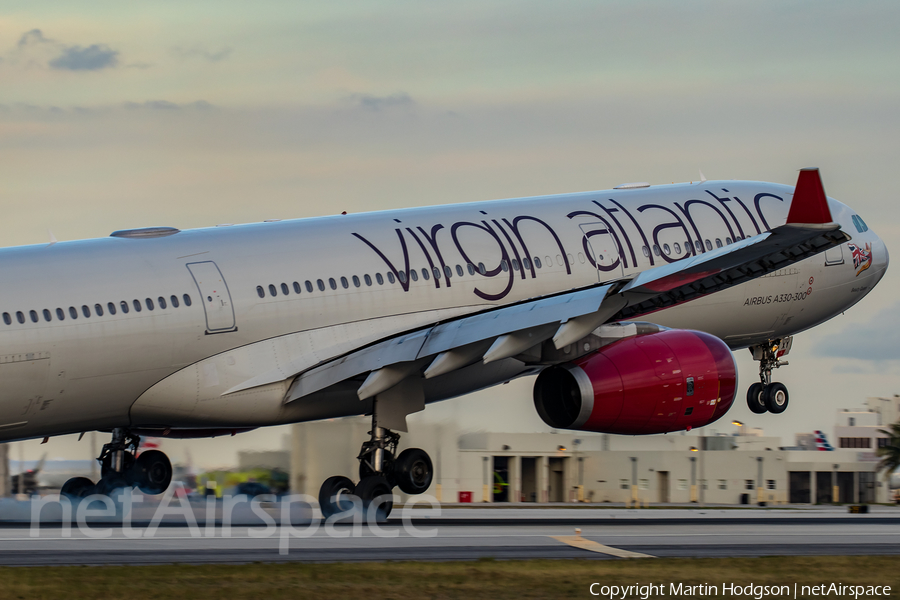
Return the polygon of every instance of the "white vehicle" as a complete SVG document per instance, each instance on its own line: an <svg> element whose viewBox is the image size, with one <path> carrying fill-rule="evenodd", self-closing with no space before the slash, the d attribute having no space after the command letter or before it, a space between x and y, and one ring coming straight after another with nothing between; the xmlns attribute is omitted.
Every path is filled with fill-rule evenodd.
<svg viewBox="0 0 900 600"><path fill-rule="evenodd" d="M214 435L265 426L371 413L372 437L361 445L359 483L337 476L325 481L319 497L326 515L339 509L341 494L353 492L366 503L390 493L394 485L411 494L426 491L432 480L432 462L421 449L396 450L408 415L436 402L535 373L534 405L552 427L631 434L686 430L711 423L726 413L738 391L733 349L750 347L760 364L760 381L750 386L748 400L753 411L781 413L788 404L788 389L770 378L794 335L833 317L862 299L883 277L889 261L885 245L851 208L825 196L817 169L805 169L796 187L749 181L710 181L660 186L630 184L604 191L188 230L162 227L116 231L109 238L0 249L0 441L101 430L112 433L101 454L101 481L74 478L63 489L71 497L135 484L148 494L162 491L172 478L169 460L157 449L135 455L140 436L175 437Z"/></svg>

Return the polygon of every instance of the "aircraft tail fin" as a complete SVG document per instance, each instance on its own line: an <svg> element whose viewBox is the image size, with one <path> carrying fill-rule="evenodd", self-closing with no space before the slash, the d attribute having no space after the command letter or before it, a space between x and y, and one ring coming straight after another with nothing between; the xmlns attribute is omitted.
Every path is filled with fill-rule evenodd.
<svg viewBox="0 0 900 600"><path fill-rule="evenodd" d="M816 437L816 449L819 451L833 451L834 449L827 440L825 435L821 430L816 430L814 433Z"/></svg>
<svg viewBox="0 0 900 600"><path fill-rule="evenodd" d="M833 222L818 168L805 168L800 171L798 179L787 219L787 224L806 225L819 225Z"/></svg>

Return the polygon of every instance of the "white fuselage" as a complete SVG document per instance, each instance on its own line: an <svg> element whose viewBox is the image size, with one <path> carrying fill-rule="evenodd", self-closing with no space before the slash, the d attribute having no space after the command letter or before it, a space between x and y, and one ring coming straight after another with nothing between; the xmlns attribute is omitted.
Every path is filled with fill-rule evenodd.
<svg viewBox="0 0 900 600"><path fill-rule="evenodd" d="M756 182L721 181L453 205L183 231L158 238L115 237L0 250L0 312L9 323L0 320L0 441L116 427L235 428L260 426L365 412L353 389L336 388L286 405L283 400L293 377L321 363L396 334L482 310L618 279L762 232L785 222L794 187ZM705 330L737 348L806 330L855 304L881 279L889 258L881 239L858 225L851 208L830 199L832 216L853 239L840 247L761 278L649 316L658 325ZM427 401L441 400L513 378L521 373L497 369L427 389ZM868 267L855 256L847 244L871 248Z"/></svg>

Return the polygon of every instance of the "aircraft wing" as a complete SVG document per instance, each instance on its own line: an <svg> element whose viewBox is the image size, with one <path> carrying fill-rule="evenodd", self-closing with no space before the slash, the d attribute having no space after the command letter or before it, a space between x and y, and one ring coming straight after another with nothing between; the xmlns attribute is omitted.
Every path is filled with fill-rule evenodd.
<svg viewBox="0 0 900 600"><path fill-rule="evenodd" d="M718 249L644 271L629 280L617 280L590 287L490 310L394 336L298 374L289 389L284 402L292 402L345 380L368 374L358 391L360 399L370 398L389 389L415 372L424 370L425 378L446 374L479 361L487 363L519 355L552 338L554 346L559 349L583 338L604 323L636 318L735 286L813 256L851 239L831 217L817 169L804 169L800 175L786 223L769 231Z"/></svg>

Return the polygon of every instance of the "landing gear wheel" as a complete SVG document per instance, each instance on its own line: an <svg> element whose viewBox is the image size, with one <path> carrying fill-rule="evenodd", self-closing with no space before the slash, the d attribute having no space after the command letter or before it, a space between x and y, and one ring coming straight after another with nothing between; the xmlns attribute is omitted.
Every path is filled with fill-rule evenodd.
<svg viewBox="0 0 900 600"><path fill-rule="evenodd" d="M355 489L355 495L361 500L365 516L368 520L370 507L374 505L376 508L375 520L382 521L388 517L392 509L393 504L392 489L385 477L377 475L370 475L359 482Z"/></svg>
<svg viewBox="0 0 900 600"><path fill-rule="evenodd" d="M411 495L422 494L430 487L433 477L433 465L431 459L425 451L417 448L409 448L400 453L393 465L393 473L396 484L404 493Z"/></svg>
<svg viewBox="0 0 900 600"><path fill-rule="evenodd" d="M95 493L95 485L91 480L85 477L75 477L67 480L61 488L60 495L68 498L71 500L82 499Z"/></svg>
<svg viewBox="0 0 900 600"><path fill-rule="evenodd" d="M396 485L394 478L394 466L395 460L393 454L388 450L384 450L382 462L382 473L391 485ZM359 479L361 480L369 476L377 474L372 468L366 460L360 460L359 469Z"/></svg>
<svg viewBox="0 0 900 600"><path fill-rule="evenodd" d="M787 387L783 384L779 382L773 382L766 387L763 395L767 409L774 414L780 414L788 407L789 397Z"/></svg>
<svg viewBox="0 0 900 600"><path fill-rule="evenodd" d="M341 476L334 476L325 480L320 488L318 499L321 512L326 519L336 514L348 511L354 506L350 497L353 496L355 487L353 483L349 478Z"/></svg>
<svg viewBox="0 0 900 600"><path fill-rule="evenodd" d="M173 471L170 461L163 452L156 450L148 450L141 453L136 459L130 472L132 481L143 493L151 495L163 493L170 485Z"/></svg>
<svg viewBox="0 0 900 600"><path fill-rule="evenodd" d="M132 486L123 474L112 472L100 479L96 486L96 493L110 497L115 498L120 490L130 489Z"/></svg>
<svg viewBox="0 0 900 600"><path fill-rule="evenodd" d="M764 386L759 382L755 382L749 388L747 394L747 399L748 405L751 411L756 414L763 414L769 410L767 407L764 397Z"/></svg>

